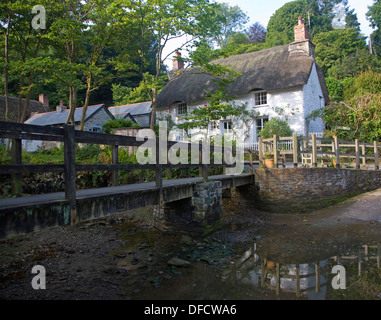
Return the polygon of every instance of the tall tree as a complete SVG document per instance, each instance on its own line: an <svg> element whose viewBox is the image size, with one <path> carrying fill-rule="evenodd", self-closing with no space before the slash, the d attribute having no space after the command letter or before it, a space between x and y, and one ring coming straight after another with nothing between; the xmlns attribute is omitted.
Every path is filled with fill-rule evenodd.
<svg viewBox="0 0 381 320"><path fill-rule="evenodd" d="M365 38L356 30L352 28L346 29L339 29L321 33L315 36L314 41L316 48L316 61L323 69L326 75L328 74L328 70L336 64L343 61L347 57L353 54L358 50L362 50L366 49Z"/></svg>
<svg viewBox="0 0 381 320"><path fill-rule="evenodd" d="M266 42L271 46L287 44L294 40L294 27L299 17L302 17L307 25L309 26L311 39L314 39L314 36L319 33L333 30L332 21L335 15L332 9L339 4L342 4L345 8L349 2L346 0L297 0L295 1L289 2L277 10L274 15L270 19L267 28Z"/></svg>
<svg viewBox="0 0 381 320"><path fill-rule="evenodd" d="M259 22L255 22L248 30L247 34L249 41L255 44L261 43L265 42L266 38L266 30Z"/></svg>
<svg viewBox="0 0 381 320"><path fill-rule="evenodd" d="M215 27L209 19L212 12L208 0L137 0L135 1L126 1L125 5L127 9L126 19L133 19L139 27L141 31L140 37L141 45L141 49L145 48L145 40L147 35L154 39L156 44L156 64L155 73L151 76L146 73L143 76L143 81L149 93L152 103L152 111L150 127L154 130L154 125L156 121L156 101L158 92L159 80L162 71L163 61L174 53L176 49L169 53L164 58L163 51L171 39L179 39L186 35L190 37L184 41L181 47L184 47L195 39L204 36L210 35L210 30ZM140 50L142 65L145 61L144 54L145 50Z"/></svg>
<svg viewBox="0 0 381 320"><path fill-rule="evenodd" d="M248 16L245 14L239 6L230 6L226 3L216 4L213 15L214 16L209 17L214 20L215 25L218 26L218 31L210 40L214 43L216 43L219 48L225 47L228 43L230 39L235 33L243 31L244 27L249 20Z"/></svg>

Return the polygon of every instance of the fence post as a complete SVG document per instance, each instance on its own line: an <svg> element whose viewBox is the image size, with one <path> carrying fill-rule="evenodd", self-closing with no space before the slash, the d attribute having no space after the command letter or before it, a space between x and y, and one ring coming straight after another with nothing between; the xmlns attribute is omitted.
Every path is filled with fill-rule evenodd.
<svg viewBox="0 0 381 320"><path fill-rule="evenodd" d="M365 168L366 165L366 149L365 145L362 145L362 163Z"/></svg>
<svg viewBox="0 0 381 320"><path fill-rule="evenodd" d="M374 146L375 162L375 170L379 170L379 160L378 145L377 141L374 141Z"/></svg>
<svg viewBox="0 0 381 320"><path fill-rule="evenodd" d="M11 152L12 164L18 165L22 164L22 140L20 139L13 139L12 142ZM12 187L12 195L17 196L21 196L22 192L22 174L20 173L15 173L11 175Z"/></svg>
<svg viewBox="0 0 381 320"><path fill-rule="evenodd" d="M273 144L274 160L274 167L277 168L278 168L278 137L279 136L275 135L273 137Z"/></svg>
<svg viewBox="0 0 381 320"><path fill-rule="evenodd" d="M317 166L317 146L316 135L314 134L312 134L312 167L316 168Z"/></svg>
<svg viewBox="0 0 381 320"><path fill-rule="evenodd" d="M263 146L262 137L259 137L258 140L258 145L259 161L259 165L261 169L264 165L263 160Z"/></svg>
<svg viewBox="0 0 381 320"><path fill-rule="evenodd" d="M112 145L112 163L113 165L117 165L119 163L118 160L118 145ZM115 168L112 172L112 185L114 186L118 186L119 184L119 170L115 170Z"/></svg>
<svg viewBox="0 0 381 320"><path fill-rule="evenodd" d="M298 166L298 140L297 135L295 132L293 135L293 158L294 168L297 168Z"/></svg>
<svg viewBox="0 0 381 320"><path fill-rule="evenodd" d="M339 145L338 138L336 135L334 138L335 153L336 159L336 168L340 168L340 156Z"/></svg>
<svg viewBox="0 0 381 320"><path fill-rule="evenodd" d="M205 154L208 154L207 150L206 150L202 150L204 149L204 144L203 142L200 146L200 162L201 166L200 167L201 171L201 175L203 178L205 182L207 182L209 181L208 176L208 165L206 162L204 165L203 160L204 156L204 151L205 151ZM227 171L224 171L224 175L226 172Z"/></svg>
<svg viewBox="0 0 381 320"><path fill-rule="evenodd" d="M71 224L75 225L77 220L76 213L76 184L75 151L75 129L73 125L66 125L65 123L64 130L64 165L65 187L65 198L69 201L71 216Z"/></svg>
<svg viewBox="0 0 381 320"><path fill-rule="evenodd" d="M253 166L253 156L251 150L249 153L249 160L250 170L250 174L253 174L254 173Z"/></svg>
<svg viewBox="0 0 381 320"><path fill-rule="evenodd" d="M356 161L356 170L360 169L360 152L359 141L357 138L355 141L355 145Z"/></svg>

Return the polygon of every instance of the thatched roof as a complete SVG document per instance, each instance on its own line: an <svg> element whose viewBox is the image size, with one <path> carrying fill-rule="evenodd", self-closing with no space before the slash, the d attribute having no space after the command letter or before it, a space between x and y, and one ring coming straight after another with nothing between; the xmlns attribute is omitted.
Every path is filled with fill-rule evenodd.
<svg viewBox="0 0 381 320"><path fill-rule="evenodd" d="M38 101L34 100L30 100L29 105L29 110L27 114L27 119L30 118L31 114L34 113L39 113L48 112L52 110L47 106L48 105L43 104ZM13 97L9 97L9 114L8 121L13 122L18 122L18 98ZM5 119L5 96L0 96L0 120L4 121ZM21 109L25 104L25 99L22 99Z"/></svg>
<svg viewBox="0 0 381 320"><path fill-rule="evenodd" d="M289 45L285 45L254 52L232 56L227 58L216 60L215 63L227 66L243 74L235 82L230 85L228 89L231 95L239 95L246 94L255 90L266 90L283 89L292 87L305 85L309 78L314 61L315 60L307 55L300 55L290 54L289 49ZM157 101L157 107L165 107L177 102L185 102L190 103L204 100L206 96L205 90L212 91L217 88L211 76L206 74L200 73L199 69L184 70L180 76L174 78L166 85L158 96ZM324 76L319 66L318 72L324 96L328 102L328 93L325 84Z"/></svg>

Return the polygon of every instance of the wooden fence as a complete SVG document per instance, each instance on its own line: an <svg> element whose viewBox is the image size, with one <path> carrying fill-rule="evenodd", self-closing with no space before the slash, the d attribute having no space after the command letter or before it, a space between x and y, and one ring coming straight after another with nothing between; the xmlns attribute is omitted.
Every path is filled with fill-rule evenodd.
<svg viewBox="0 0 381 320"><path fill-rule="evenodd" d="M155 170L155 185L159 190L162 198L163 178L162 173L163 169L180 168L199 168L200 175L206 181L208 181L208 167L233 167L223 162L219 163L202 164L203 152L219 152L223 154L234 153L234 149L214 146L210 146L210 150L203 148L202 144L198 144L182 143L170 141L159 141L159 137L152 141L147 138L142 141L137 141L136 137L106 134L74 130L74 126L66 125L62 128L47 126L40 126L7 122L0 122L0 138L12 139L12 164L8 165L0 165L0 174L11 174L12 186L12 191L14 195L20 195L22 191L21 189L22 173L30 173L63 172L65 180L65 195L71 207L73 220L75 217L76 195L76 172L83 171L102 171L107 170L112 171L112 185L116 187L119 183L118 171L123 170L150 169ZM180 144L190 152L198 149L199 157L199 162L196 164L160 164L160 152L156 152L156 160L155 164L121 164L118 160L118 151L120 146L135 147L139 147L147 142L156 145L156 150L164 146L168 157L168 151L172 146ZM51 141L62 142L64 146L64 164L27 165L22 163L22 140L30 140ZM76 143L110 145L112 149L112 164L76 164L75 155L75 149ZM251 160L251 173L253 171Z"/></svg>
<svg viewBox="0 0 381 320"><path fill-rule="evenodd" d="M297 167L301 159L303 164L310 163L312 167L317 167L320 159L321 163L328 159L332 161L335 168L341 168L343 158L355 159L354 166L356 169L360 169L361 165L365 166L368 159L372 160L374 165L374 170L379 170L379 149L381 145L375 141L372 143L359 142L359 140L351 141L346 141L340 140L335 136L333 140L318 137L314 134L310 137L299 137L295 134L290 137L279 137L275 134L273 138L265 139L259 138L258 152L260 164L264 165L264 159L270 155L274 162L276 168L279 164L280 156L291 155L294 167ZM288 147L292 144L292 148ZM367 151L370 147L371 151ZM283 145L287 147L282 148Z"/></svg>

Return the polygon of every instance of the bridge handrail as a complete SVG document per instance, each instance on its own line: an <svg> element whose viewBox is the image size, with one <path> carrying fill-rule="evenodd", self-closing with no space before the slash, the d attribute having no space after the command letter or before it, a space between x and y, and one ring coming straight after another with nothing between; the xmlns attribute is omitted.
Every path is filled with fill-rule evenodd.
<svg viewBox="0 0 381 320"><path fill-rule="evenodd" d="M156 164L120 164L118 161L118 150L119 146L127 146L138 147L150 141L159 151L159 147L166 146L166 153L173 146L186 147L188 151L195 149L199 151L200 160L204 150L202 144L173 141L160 141L158 137L154 139L145 138L140 141L135 137L81 131L75 130L74 126L66 125L62 128L47 126L41 126L26 124L0 121L0 138L5 138L12 139L12 165L0 165L0 174L11 174L12 178L12 187L14 195L21 195L21 174L27 172L33 173L54 172L64 172L65 180L65 192L66 198L69 202L73 213L73 219L75 219L76 193L76 171L91 171L108 170L112 171L112 186L119 185L118 170L151 169L155 170L155 177L156 187L159 188L161 200L163 195L162 190L162 170L173 168L199 168L200 175L206 181L208 181L208 167L234 167L222 161L222 163L198 164L159 164L159 152L156 152ZM22 140L34 140L64 142L64 164L27 165L22 163ZM82 143L108 145L112 146L112 164L76 164L75 159L75 143ZM210 156L213 152L230 153L235 153L235 147L228 148L221 146L211 146L207 150ZM251 172L253 172L253 167L252 156L250 153L250 162Z"/></svg>

